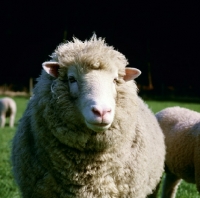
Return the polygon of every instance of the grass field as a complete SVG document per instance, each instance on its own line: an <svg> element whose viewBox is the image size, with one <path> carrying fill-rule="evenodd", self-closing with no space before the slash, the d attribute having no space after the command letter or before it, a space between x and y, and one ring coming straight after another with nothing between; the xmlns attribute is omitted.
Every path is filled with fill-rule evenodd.
<svg viewBox="0 0 200 198"><path fill-rule="evenodd" d="M21 97L14 97L15 102L16 101L18 109L16 117L15 126L14 128L10 128L8 127L8 123L7 121L7 125L4 129L0 129L0 198L20 198L20 195L18 190L14 182L13 177L11 173L10 154L11 142L12 139L16 129L18 120L19 120L25 110L28 99L29 98ZM152 110L154 112L160 111L161 109L172 106L180 106L184 107L200 112L200 103L198 104L192 103L165 101L159 102L161 101L146 101L149 106ZM200 197L198 193L197 192L195 185L186 183L183 181L179 187L178 190L176 198L196 198Z"/></svg>

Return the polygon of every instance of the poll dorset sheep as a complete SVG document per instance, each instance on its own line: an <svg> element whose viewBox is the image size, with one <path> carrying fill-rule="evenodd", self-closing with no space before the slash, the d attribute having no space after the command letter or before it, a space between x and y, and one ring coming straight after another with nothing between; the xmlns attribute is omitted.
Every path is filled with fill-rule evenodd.
<svg viewBox="0 0 200 198"><path fill-rule="evenodd" d="M166 175L164 181L162 192L162 198L174 198L176 195L176 191L182 179L190 183L196 183L197 188L200 193L200 113L185 108L177 107L169 107L157 113L156 116L165 136L166 150L166 162L165 160L166 168Z"/></svg>
<svg viewBox="0 0 200 198"><path fill-rule="evenodd" d="M15 117L17 108L16 105L15 101L12 98L6 97L0 99L0 125L2 128L5 127L6 121L6 117L9 117L9 126L12 127L14 126Z"/></svg>
<svg viewBox="0 0 200 198"><path fill-rule="evenodd" d="M14 175L24 198L76 198L128 198L144 198L155 188L163 173L165 150L163 134L154 115L137 95L137 88L133 79L140 75L140 71L133 68L124 68L128 63L125 56L106 44L104 40L93 35L91 39L83 42L75 38L70 42L59 45L52 56L52 60L43 63L43 71L34 89L34 95L30 100L27 108L23 116L13 141L12 158Z"/></svg>

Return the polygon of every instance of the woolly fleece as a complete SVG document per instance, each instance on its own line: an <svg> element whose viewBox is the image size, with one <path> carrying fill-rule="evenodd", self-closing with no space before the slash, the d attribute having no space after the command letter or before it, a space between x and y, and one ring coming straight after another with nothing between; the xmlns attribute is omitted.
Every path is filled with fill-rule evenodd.
<svg viewBox="0 0 200 198"><path fill-rule="evenodd" d="M165 182L163 190L163 197L175 197L176 192L178 185L182 179L190 183L196 183L198 191L200 192L200 113L185 108L177 107L171 107L163 110L157 113L156 116L165 136L166 150L166 158L165 162L166 166L166 175Z"/></svg>
<svg viewBox="0 0 200 198"><path fill-rule="evenodd" d="M83 42L77 39L72 42L65 43L60 45L52 56L52 61L58 61L60 66L58 78L54 78L43 71L33 91L34 95L31 99L21 120L15 136L13 140L12 159L14 175L24 198L93 198L97 197L108 198L145 198L147 194L150 194L160 180L163 172L165 151L164 138L160 128L155 117L144 102L137 96L137 88L134 81L125 82L123 79L127 62L126 57L111 47L106 45L103 39L93 37L88 41ZM115 118L110 128L103 132L97 133L87 128L84 122L82 122L66 85L66 78L67 70L70 65L74 65L84 72L89 72L94 69L108 70L112 67L118 67L119 71L119 78L116 86L117 94L116 101ZM53 93L51 91L53 84Z"/></svg>

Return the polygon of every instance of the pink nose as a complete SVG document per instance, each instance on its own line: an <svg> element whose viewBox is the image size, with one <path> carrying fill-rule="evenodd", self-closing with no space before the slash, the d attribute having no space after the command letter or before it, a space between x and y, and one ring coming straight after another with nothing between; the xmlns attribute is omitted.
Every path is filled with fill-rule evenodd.
<svg viewBox="0 0 200 198"><path fill-rule="evenodd" d="M92 112L97 116L103 117L104 115L111 112L111 108L107 107L102 107L98 105L93 105L92 108Z"/></svg>

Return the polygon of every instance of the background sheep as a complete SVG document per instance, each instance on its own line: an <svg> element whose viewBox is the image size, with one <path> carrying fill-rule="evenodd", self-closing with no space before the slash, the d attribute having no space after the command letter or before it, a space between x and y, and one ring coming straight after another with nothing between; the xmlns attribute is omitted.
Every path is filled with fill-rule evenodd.
<svg viewBox="0 0 200 198"><path fill-rule="evenodd" d="M43 63L44 70L34 89L34 95L30 101L21 121L13 141L12 159L15 177L24 197L61 198L69 198L73 197L86 198L100 197L107 198L127 197L136 198L143 198L150 193L159 181L163 171L165 150L163 135L154 115L137 95L137 89L133 79L140 74L139 70L131 68L125 68L127 61L123 55L111 47L107 46L101 38L97 39L95 35L88 41L82 42L79 39L60 45L52 56L52 61Z"/></svg>
<svg viewBox="0 0 200 198"><path fill-rule="evenodd" d="M164 180L162 196L164 198L171 198L175 197L178 186L182 179L190 183L196 183L198 191L200 192L200 113L184 108L178 107L171 107L163 110L157 113L156 116L165 136L166 150L166 162L165 160L166 168L166 175Z"/></svg>
<svg viewBox="0 0 200 198"><path fill-rule="evenodd" d="M5 98L1 98L0 101L0 126L3 128L5 126L6 122L6 117L9 117L10 121L9 119L9 126L12 127L14 126L15 117L17 108L16 109L16 104L14 100L12 98L6 97Z"/></svg>

